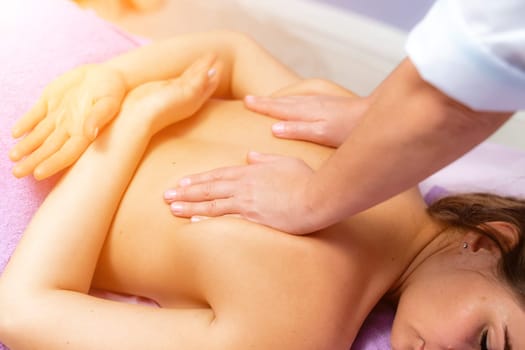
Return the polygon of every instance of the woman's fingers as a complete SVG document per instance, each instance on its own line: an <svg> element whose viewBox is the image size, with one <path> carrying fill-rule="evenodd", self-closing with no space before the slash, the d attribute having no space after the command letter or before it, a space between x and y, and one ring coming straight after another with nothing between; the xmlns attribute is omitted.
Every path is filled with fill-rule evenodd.
<svg viewBox="0 0 525 350"><path fill-rule="evenodd" d="M55 128L55 126L52 120L46 118L39 123L30 133L11 149L9 156L12 161L18 161L35 150L42 145L42 144L49 136Z"/></svg>
<svg viewBox="0 0 525 350"><path fill-rule="evenodd" d="M38 165L34 171L34 176L38 181L49 177L72 165L82 154L91 142L87 138L81 137L74 137L67 140L63 146L55 153Z"/></svg>
<svg viewBox="0 0 525 350"><path fill-rule="evenodd" d="M51 155L59 150L63 146L66 141L68 137L67 132L57 130L49 136L41 146L25 158L16 164L13 170L13 174L17 177L23 177L32 173L36 167Z"/></svg>
<svg viewBox="0 0 525 350"><path fill-rule="evenodd" d="M192 99L196 97L203 101L207 100L215 90L217 88L217 84L219 80L217 76L217 69L214 65L216 61L216 54L208 54L200 59L184 72L180 78L181 85L185 90L184 97L188 99Z"/></svg>
<svg viewBox="0 0 525 350"><path fill-rule="evenodd" d="M84 125L84 133L90 140L94 140L98 134L100 130L110 122L117 114L120 108L120 101L116 100L114 96L107 96L99 99L95 103L90 111L89 118L88 116Z"/></svg>
<svg viewBox="0 0 525 350"><path fill-rule="evenodd" d="M47 103L44 98L40 98L34 106L21 118L16 122L12 129L12 135L14 138L18 138L31 130L39 123L40 123L47 113Z"/></svg>

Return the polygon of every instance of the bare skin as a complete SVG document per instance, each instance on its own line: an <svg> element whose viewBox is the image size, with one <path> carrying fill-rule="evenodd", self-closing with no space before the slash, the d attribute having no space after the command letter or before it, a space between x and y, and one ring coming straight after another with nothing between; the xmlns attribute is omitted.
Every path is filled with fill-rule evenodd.
<svg viewBox="0 0 525 350"><path fill-rule="evenodd" d="M294 239L274 230L234 218L213 219L192 225L187 219L173 218L160 197L165 185L172 183L172 175L198 170L208 165L242 164L248 148L256 144L271 152L279 151L292 156L305 155L305 161L313 167L318 167L333 150L311 144L277 140L268 133L260 133L274 121L245 113L241 102L212 101L190 121L168 128L154 138L122 201L113 223L108 240L103 249L93 281L94 287L149 297L170 308L191 307L204 307L244 314L247 309L257 315L252 321L248 315L243 315L243 322L258 324L279 324L282 331L302 330L323 338L331 333L330 342L322 346L345 349L355 336L363 320L400 273L399 266L392 267L391 260L407 261L400 251L384 255L396 243L401 248L404 240L386 243L386 236L396 234L379 223L382 232L376 232L367 225L357 224L371 219L384 210L398 210L409 205L422 209L423 205L415 191L398 199L399 209L394 209L394 203L354 218L308 238ZM294 327L286 326L289 315L295 315ZM384 234L384 245L373 243ZM299 297L290 299L281 295ZM323 324L330 327L318 329ZM417 223L402 223L409 226ZM217 135L216 130L225 131Z"/></svg>
<svg viewBox="0 0 525 350"><path fill-rule="evenodd" d="M211 101L194 117L157 133L166 123L189 117L204 97L214 92L201 86L190 95L175 91L175 97L160 99L170 85L154 83L132 92L115 123L99 137L51 193L33 220L0 282L0 306L3 310L0 331L1 340L14 349L36 348L75 349L126 347L237 349L266 349L270 348L291 349L348 348L370 310L395 282L417 251L435 234L427 230L423 203L416 190L313 236L296 238L237 218L221 218L190 225L188 220L174 218L164 204L162 190L176 174L231 162L242 163L247 148L254 144L290 155L307 154L305 161L312 167L319 166L333 150L309 143L277 139L261 131L268 128L272 120L245 112L241 101ZM158 301L163 309L154 309L105 301L85 295L91 287L144 296ZM284 77L267 74L267 84L280 84ZM393 217L401 217L408 210L414 213L394 223ZM219 81L206 83L216 89Z"/></svg>

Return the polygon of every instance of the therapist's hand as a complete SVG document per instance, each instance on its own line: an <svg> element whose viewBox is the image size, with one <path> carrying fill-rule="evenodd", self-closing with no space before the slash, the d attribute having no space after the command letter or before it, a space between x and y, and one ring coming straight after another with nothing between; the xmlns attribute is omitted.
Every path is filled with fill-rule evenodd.
<svg viewBox="0 0 525 350"><path fill-rule="evenodd" d="M272 131L275 136L281 138L303 140L333 147L340 146L356 125L369 107L370 99L357 96L346 89L330 81L319 79L307 79L286 87L267 97L249 96L245 98L245 106L251 110L283 121L273 124Z"/></svg>
<svg viewBox="0 0 525 350"><path fill-rule="evenodd" d="M302 140L333 147L339 147L358 123L368 107L368 103L365 98L341 96L318 95L314 96L255 97L251 96L245 98L245 104L248 109L283 121L272 125L272 131L275 136L280 138Z"/></svg>
<svg viewBox="0 0 525 350"><path fill-rule="evenodd" d="M166 191L164 197L174 215L182 217L205 216L218 216L228 214L237 214L251 221L266 225L287 232L295 234L304 234L312 232L317 225L309 198L309 182L313 174L313 170L301 160L294 158L250 152L247 157L249 165L245 166L228 167L186 177L181 180L176 188Z"/></svg>
<svg viewBox="0 0 525 350"><path fill-rule="evenodd" d="M121 74L115 69L103 64L81 66L59 77L45 88L41 97L29 112L16 122L12 130L13 137L18 138L24 136L13 148L9 154L11 160L17 163L13 169L13 174L17 177L23 177L32 173L36 179L40 180L48 177L71 165L83 152L101 129L115 117L127 92L126 82Z"/></svg>

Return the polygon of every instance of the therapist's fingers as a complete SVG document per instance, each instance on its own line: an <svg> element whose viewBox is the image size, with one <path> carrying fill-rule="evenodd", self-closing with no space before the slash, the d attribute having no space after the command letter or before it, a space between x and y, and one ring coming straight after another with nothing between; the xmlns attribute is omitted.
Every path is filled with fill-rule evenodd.
<svg viewBox="0 0 525 350"><path fill-rule="evenodd" d="M229 198L227 199L218 199L201 202L172 202L170 205L170 209L173 214L180 217L186 217L190 218L196 216L214 217L229 214L238 213L239 211L238 207L234 198Z"/></svg>
<svg viewBox="0 0 525 350"><path fill-rule="evenodd" d="M230 167L225 167L216 169L209 171L191 175L183 178L179 180L178 185L179 187L183 187L207 182L235 180L243 176L247 166L232 166Z"/></svg>
<svg viewBox="0 0 525 350"><path fill-rule="evenodd" d="M36 180L41 180L47 178L57 173L73 164L82 154L91 142L86 138L78 136L79 137L73 137L67 140L63 146L56 152L36 167L33 174Z"/></svg>
<svg viewBox="0 0 525 350"><path fill-rule="evenodd" d="M47 104L46 99L40 98L34 106L24 115L18 120L12 128L12 135L14 138L18 138L31 130L39 123L40 123L47 113Z"/></svg>
<svg viewBox="0 0 525 350"><path fill-rule="evenodd" d="M39 123L30 133L11 149L9 156L12 161L18 161L38 148L49 136L55 128L54 122L50 118L46 118Z"/></svg>
<svg viewBox="0 0 525 350"><path fill-rule="evenodd" d="M164 198L166 202L171 203L180 200L191 202L198 201L208 201L214 199L223 199L228 198L235 194L238 189L233 181L211 181L207 182L194 184L191 186L178 187L178 188L169 190L164 193Z"/></svg>
<svg viewBox="0 0 525 350"><path fill-rule="evenodd" d="M309 96L268 97L247 96L244 101L247 108L255 112L263 114L277 119L294 121L314 121L318 119L319 115L319 111L323 111L321 106L319 106L319 100Z"/></svg>
<svg viewBox="0 0 525 350"><path fill-rule="evenodd" d="M321 144L330 145L330 140L327 139L326 132L326 123L316 122L283 122L272 124L272 131L275 136L281 138L308 141Z"/></svg>
<svg viewBox="0 0 525 350"><path fill-rule="evenodd" d="M17 177L23 177L32 173L37 166L51 155L59 150L63 146L69 136L66 132L57 130L50 135L41 146L25 158L16 164L13 170L13 174Z"/></svg>

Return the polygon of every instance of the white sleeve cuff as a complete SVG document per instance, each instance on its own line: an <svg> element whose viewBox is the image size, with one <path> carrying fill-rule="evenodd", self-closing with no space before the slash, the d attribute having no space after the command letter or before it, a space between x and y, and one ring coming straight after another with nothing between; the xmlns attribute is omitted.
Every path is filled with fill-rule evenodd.
<svg viewBox="0 0 525 350"><path fill-rule="evenodd" d="M477 38L469 33L460 11L451 0L438 0L424 19L409 34L406 49L409 57L424 80L433 85L449 96L476 110L501 111L513 111L525 108L525 71L511 65L485 48Z"/></svg>

